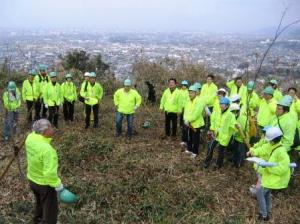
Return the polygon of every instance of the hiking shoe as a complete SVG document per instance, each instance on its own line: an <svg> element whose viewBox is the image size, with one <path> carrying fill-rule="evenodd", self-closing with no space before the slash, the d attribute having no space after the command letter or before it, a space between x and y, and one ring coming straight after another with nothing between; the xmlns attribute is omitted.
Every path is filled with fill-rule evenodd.
<svg viewBox="0 0 300 224"><path fill-rule="evenodd" d="M249 190L252 196L255 197L256 197L257 189L255 185L251 185L249 188Z"/></svg>
<svg viewBox="0 0 300 224"><path fill-rule="evenodd" d="M197 156L197 154L192 153L190 157L192 158L196 158Z"/></svg>
<svg viewBox="0 0 300 224"><path fill-rule="evenodd" d="M265 217L263 217L261 213L260 215L259 213L258 220L263 221L269 221L269 219L270 219L268 215Z"/></svg>
<svg viewBox="0 0 300 224"><path fill-rule="evenodd" d="M186 142L182 142L181 141L180 146L185 147L187 147L187 143Z"/></svg>
<svg viewBox="0 0 300 224"><path fill-rule="evenodd" d="M185 153L190 154L191 154L191 152L187 150L185 150Z"/></svg>

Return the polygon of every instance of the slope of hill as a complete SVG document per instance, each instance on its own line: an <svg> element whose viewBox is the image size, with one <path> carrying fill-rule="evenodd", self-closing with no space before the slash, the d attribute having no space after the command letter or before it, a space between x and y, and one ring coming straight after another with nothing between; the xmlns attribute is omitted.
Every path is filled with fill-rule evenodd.
<svg viewBox="0 0 300 224"><path fill-rule="evenodd" d="M76 121L71 125L62 123L53 140L53 144L59 153L60 165L59 169L64 185L79 195L80 201L75 205L60 204L59 222L64 224L73 223L209 223L256 223L258 208L255 199L250 196L248 189L251 184L255 183L255 174L250 164L246 164L241 170L234 170L227 161L224 169L220 171L204 170L199 166L204 158L206 149L202 147L200 157L194 160L182 152L179 146L179 140L161 139L161 133L163 126L163 114L153 107L143 107L138 110L135 120L135 127L137 134L129 143L124 137L114 138L114 109L110 98L106 97L101 106L101 124L99 129L93 129L85 130L81 105L77 105ZM16 163L14 163L1 184L0 223L30 223L32 218L33 202L33 196L25 180L20 180ZM300 181L298 177L289 189L274 196L273 207L273 216L270 223L300 223L299 207ZM0 142L1 153L7 155L11 154L11 144ZM141 124L146 120L150 120L152 125L150 129L142 129ZM24 172L26 167L24 151L20 154L22 167ZM8 157L0 160L1 171L8 161ZM22 118L20 137L26 132Z"/></svg>

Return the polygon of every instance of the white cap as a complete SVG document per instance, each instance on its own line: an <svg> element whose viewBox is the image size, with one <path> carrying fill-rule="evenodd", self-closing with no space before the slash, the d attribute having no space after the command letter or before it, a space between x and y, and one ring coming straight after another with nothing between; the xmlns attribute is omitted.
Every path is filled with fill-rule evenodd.
<svg viewBox="0 0 300 224"><path fill-rule="evenodd" d="M225 92L227 96L227 92L226 89L222 88L221 88L217 90L217 94L219 92Z"/></svg>
<svg viewBox="0 0 300 224"><path fill-rule="evenodd" d="M282 130L281 132L280 128L276 127L271 127L267 129L266 132L266 137L265 137L267 141L271 141L276 138L283 135Z"/></svg>
<svg viewBox="0 0 300 224"><path fill-rule="evenodd" d="M232 95L231 99L230 97L231 102L233 102L233 103L241 99L240 95L236 94Z"/></svg>
<svg viewBox="0 0 300 224"><path fill-rule="evenodd" d="M240 110L240 106L236 103L232 103L229 108L230 111L239 111Z"/></svg>
<svg viewBox="0 0 300 224"><path fill-rule="evenodd" d="M90 73L89 72L85 72L84 75L84 77L90 77Z"/></svg>

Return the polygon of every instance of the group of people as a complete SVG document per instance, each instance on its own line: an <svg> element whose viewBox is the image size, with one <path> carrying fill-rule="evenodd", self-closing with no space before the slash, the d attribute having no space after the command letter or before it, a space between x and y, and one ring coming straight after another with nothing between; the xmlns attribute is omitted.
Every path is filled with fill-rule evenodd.
<svg viewBox="0 0 300 224"><path fill-rule="evenodd" d="M298 149L300 143L298 128L299 124L300 102L296 95L297 89L293 87L289 88L285 96L279 91L277 80L272 80L267 83L261 94L257 94L254 80L244 85L241 77L237 76L226 83L226 87L220 88L214 83L215 75L209 74L206 78L206 83L201 85L198 81L190 86L188 80L183 80L179 89L175 78L171 78L168 82L168 88L163 92L160 103L160 108L165 114L165 135L174 139L177 135L178 119L181 127L181 145L186 153L190 154L192 158L198 157L201 143L205 147L203 139L204 133L208 141L206 156L203 160L203 169L208 169L212 163L214 151L218 149L218 154L214 168L219 169L223 167L226 154L234 167L238 168L242 166L246 156L255 156L265 160L255 167L258 179L256 184L252 186L251 191L257 198L260 208L260 219L268 221L271 211L271 190L287 189L291 176L290 163L293 151ZM6 113L4 132L4 138L7 140L18 116L18 110L23 99L27 106L27 119L30 123L34 120L33 131L25 141L28 165L27 175L32 190L36 198L35 223L47 220L51 223L56 223L57 217L57 206L56 191L61 193L65 190L57 173L58 164L56 151L51 145L49 140L53 135L53 127L58 127L59 107L63 107L64 120L71 122L74 120L74 104L78 100L85 104L85 128L90 128L91 113L93 113L94 129L99 126L99 105L103 96L103 88L96 80L96 74L92 72L86 72L79 93L70 73L65 75L65 82L60 85L57 81L57 74L53 72L48 73L45 65L39 65L39 71L31 70L23 84L21 93L13 81L9 82L7 88L3 95L3 100ZM132 86L131 80L127 79L123 82L124 86L115 92L113 98L116 109L116 138L122 134L122 121L126 116L127 124L127 137L131 139L133 132L133 126L134 114L142 102L141 96ZM297 158L299 164L299 154Z"/></svg>
<svg viewBox="0 0 300 224"><path fill-rule="evenodd" d="M74 118L74 112L75 102L79 101L84 104L85 118L85 129L90 127L91 119L93 122L93 127L96 128L99 126L99 105L103 97L104 91L100 83L96 81L96 72L85 72L83 81L79 90L74 83L72 74L68 72L65 76L65 80L61 85L57 79L57 73L53 72L47 73L47 69L45 65L39 65L39 71L34 69L29 71L27 79L23 83L21 92L14 81L9 81L7 88L3 95L3 102L5 110L4 139L7 140L12 136L14 128L18 119L19 110L22 104L22 100L26 103L27 111L27 120L29 124L42 118L47 118L54 127L58 128L59 112L62 107L65 122L73 122ZM127 137L130 139L133 133L133 115L137 108L141 105L142 99L140 95L132 86L131 80L127 79L124 82L124 87L117 90L114 95L114 103L117 109L116 118L116 133L118 137L122 132L122 123L123 117L126 117L128 126ZM94 116L91 118L91 113Z"/></svg>
<svg viewBox="0 0 300 224"><path fill-rule="evenodd" d="M198 157L200 143L206 148L203 139L207 137L207 151L202 165L204 169L208 169L212 163L214 151L218 149L218 155L214 164L214 169L221 169L224 164L224 158L227 154L228 161L232 162L232 166L237 168L241 167L247 156L254 156L264 160L256 167L258 178L257 184L252 186L250 190L257 198L260 208L259 220L268 220L271 213L271 190L287 189L291 176L290 160L295 160L300 166L299 153L299 125L300 101L296 94L298 90L294 87L290 87L284 96L278 88L277 80L271 80L266 84L261 94L257 94L255 82L250 80L245 86L241 76L237 75L226 83L226 87L218 89L214 81L215 76L211 74L207 76L206 82L203 86L197 82L191 85L185 79L180 83L182 87L178 88L176 79L169 79L169 86L163 93L159 108L165 112L165 135L172 138L176 137L178 119L182 128L181 145L186 153L190 154L192 159Z"/></svg>

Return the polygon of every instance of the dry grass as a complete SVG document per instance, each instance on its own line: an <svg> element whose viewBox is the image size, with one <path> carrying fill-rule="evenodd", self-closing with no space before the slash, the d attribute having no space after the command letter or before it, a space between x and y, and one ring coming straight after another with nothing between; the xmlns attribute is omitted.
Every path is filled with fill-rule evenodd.
<svg viewBox="0 0 300 224"><path fill-rule="evenodd" d="M76 114L77 121L72 125L63 124L54 139L53 144L58 151L60 162L60 174L65 185L80 196L80 201L75 205L60 205L59 221L64 224L71 223L189 223L256 223L257 209L256 200L249 195L248 187L255 182L255 176L249 163L239 171L232 169L228 163L222 171L203 170L199 167L204 157L205 149L201 147L201 153L199 159L193 160L180 151L179 140L174 141L161 139L160 133L163 126L163 115L155 108L149 108L160 127L155 126L155 121L151 122L153 126L149 129L145 130L140 127L143 121L153 119L143 107L137 113L135 120L135 127L138 133L129 144L124 138L114 138L114 110L110 97L106 97L101 107L101 126L98 130L91 129L84 131L83 116L81 112ZM0 202L0 223L30 223L32 217L33 201L33 196L26 182L20 180L16 163L14 163L1 185ZM274 199L273 217L270 223L300 223L300 217L299 212L300 182L297 178L294 184L286 192L278 194ZM1 142L1 153L10 154L10 146ZM21 155L22 159L22 166L25 170L24 151ZM1 161L1 169L7 162L7 158ZM77 106L77 111L81 111L81 106Z"/></svg>

